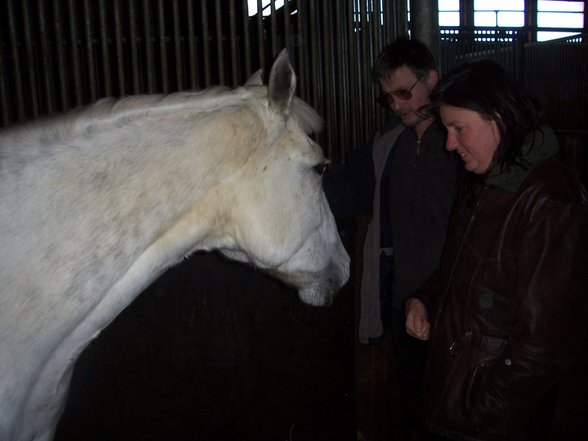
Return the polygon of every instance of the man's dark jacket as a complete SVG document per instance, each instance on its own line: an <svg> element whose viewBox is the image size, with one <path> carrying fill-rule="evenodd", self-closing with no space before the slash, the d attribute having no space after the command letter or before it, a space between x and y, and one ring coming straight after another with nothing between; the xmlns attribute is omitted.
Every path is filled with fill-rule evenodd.
<svg viewBox="0 0 588 441"><path fill-rule="evenodd" d="M423 283L437 268L447 233L447 226L455 192L456 177L461 166L458 156L444 149L445 133L439 122L433 122L424 133L421 140L417 140L414 130L401 125L398 119L394 119L376 133L370 144L350 152L344 166L325 174L324 189L331 208L336 218L361 215L373 215L367 234L364 248L359 338L362 344L381 336L393 308L401 315L403 300Z"/></svg>

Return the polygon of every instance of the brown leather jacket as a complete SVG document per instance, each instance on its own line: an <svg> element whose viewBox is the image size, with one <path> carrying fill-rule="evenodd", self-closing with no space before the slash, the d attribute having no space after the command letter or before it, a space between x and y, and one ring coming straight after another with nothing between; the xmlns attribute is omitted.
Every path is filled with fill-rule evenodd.
<svg viewBox="0 0 588 441"><path fill-rule="evenodd" d="M431 322L428 363L422 390L415 407L431 430L457 440L523 440L529 438L531 427L536 424L536 413L580 348L588 321L588 208L581 190L554 155L557 151L557 140L548 127L535 138L535 146L526 158L529 168L516 167L502 173L492 172L486 178L464 177L457 196L444 255L439 270L416 294L427 306Z"/></svg>

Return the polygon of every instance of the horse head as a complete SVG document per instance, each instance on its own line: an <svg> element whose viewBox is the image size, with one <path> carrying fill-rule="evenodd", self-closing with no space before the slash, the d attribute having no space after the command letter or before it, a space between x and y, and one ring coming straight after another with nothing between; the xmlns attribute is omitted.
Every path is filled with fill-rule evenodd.
<svg viewBox="0 0 588 441"><path fill-rule="evenodd" d="M320 146L309 137L308 133L321 127L322 121L312 108L295 96L296 77L289 60L287 51L283 50L271 68L267 90L267 104L262 110L268 138L264 142L264 146L249 160L236 183L238 196L231 212L233 218L235 246L221 249L222 254L233 259L250 262L288 284L297 288L302 301L312 305L326 305L331 303L333 294L343 286L349 275L349 258L340 240L335 222L322 189L322 174L327 162ZM261 72L256 72L244 86L258 89L261 82Z"/></svg>

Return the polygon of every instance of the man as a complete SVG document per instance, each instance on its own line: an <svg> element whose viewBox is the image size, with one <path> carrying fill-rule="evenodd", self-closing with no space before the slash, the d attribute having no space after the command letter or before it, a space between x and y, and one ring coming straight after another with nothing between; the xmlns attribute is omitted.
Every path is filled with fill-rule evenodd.
<svg viewBox="0 0 588 441"><path fill-rule="evenodd" d="M337 218L366 214L373 216L367 233L364 250L359 341L367 343L391 331L401 400L405 405L413 398L420 384L425 361L425 343L407 335L404 324L403 301L431 275L438 265L444 243L458 169L458 157L444 149L445 133L441 124L422 110L430 103L429 95L437 84L438 76L433 56L424 44L414 39L399 38L383 49L376 60L373 70L373 76L381 91L379 102L393 112L395 117L379 130L367 146L350 152L345 164L327 174L324 179L324 188L332 210Z"/></svg>

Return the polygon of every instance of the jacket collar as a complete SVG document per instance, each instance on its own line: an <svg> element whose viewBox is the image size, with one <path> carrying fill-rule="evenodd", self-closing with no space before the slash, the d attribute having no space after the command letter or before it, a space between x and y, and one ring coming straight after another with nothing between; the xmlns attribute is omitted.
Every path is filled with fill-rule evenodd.
<svg viewBox="0 0 588 441"><path fill-rule="evenodd" d="M559 147L557 139L552 129L547 126L542 126L540 129L528 135L525 140L522 151L522 159L520 164L515 164L509 167L501 166L492 169L485 180L485 184L503 189L510 192L515 192L518 190L525 179L536 167L540 163L553 156L559 151Z"/></svg>

